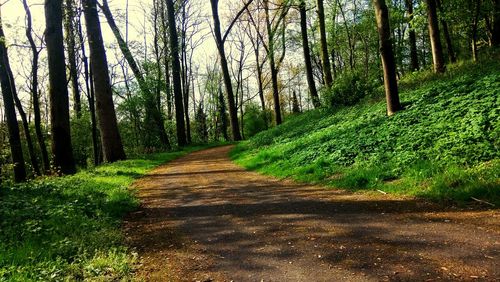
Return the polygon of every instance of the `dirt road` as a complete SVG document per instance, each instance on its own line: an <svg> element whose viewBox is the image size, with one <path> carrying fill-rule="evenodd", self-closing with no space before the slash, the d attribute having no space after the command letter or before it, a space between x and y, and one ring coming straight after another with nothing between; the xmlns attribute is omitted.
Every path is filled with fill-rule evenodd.
<svg viewBox="0 0 500 282"><path fill-rule="evenodd" d="M148 281L447 281L465 280L500 281L500 211L476 211L447 208L410 199L399 199L385 195L357 194L279 180L247 171L231 162L227 156L231 147L227 146L195 152L156 169L148 176L138 181L136 185L142 204L141 208L126 219L124 228L129 244L139 252L141 264L137 276Z"/></svg>

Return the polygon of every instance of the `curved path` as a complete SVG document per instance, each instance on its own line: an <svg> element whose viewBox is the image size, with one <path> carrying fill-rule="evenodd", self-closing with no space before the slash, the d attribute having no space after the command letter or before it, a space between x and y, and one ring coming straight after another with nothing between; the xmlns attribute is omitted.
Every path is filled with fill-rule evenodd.
<svg viewBox="0 0 500 282"><path fill-rule="evenodd" d="M231 162L227 155L232 147L226 146L195 152L158 168L148 176L135 183L142 203L141 208L126 219L124 227L129 244L136 249L140 256L139 277L149 281L433 281L461 280L499 281L500 277L500 213L496 211L477 211L446 208L409 199L399 199L380 194L356 194L279 180L247 171Z"/></svg>

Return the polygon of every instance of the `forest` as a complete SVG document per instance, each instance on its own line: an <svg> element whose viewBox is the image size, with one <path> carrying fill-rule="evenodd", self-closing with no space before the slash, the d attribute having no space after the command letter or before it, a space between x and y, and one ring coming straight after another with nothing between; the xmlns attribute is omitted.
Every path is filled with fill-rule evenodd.
<svg viewBox="0 0 500 282"><path fill-rule="evenodd" d="M60 0L2 0L0 8L0 281L127 280L136 278L184 281L198 269L191 261L189 273L170 276L156 270L146 274L139 265L158 268L140 250L145 243L132 236L137 228L149 228L136 213L149 215L150 197L166 197L153 192L147 179L168 162L179 175L196 167L198 161L217 171L233 165L269 178L243 182L248 176L228 175L213 185L225 187L229 178L238 187L260 187L257 182L273 183L271 179L324 187L329 199L342 191L359 197L355 210L374 211L365 203L374 203L381 197L410 200L415 206L437 205L436 212L457 208L479 213L463 215L467 220L492 215L490 241L498 237L500 186L500 0ZM499 278L498 265L489 260L483 266L451 274L447 265L428 272L439 278L482 278L486 280ZM180 193L166 172L158 181L173 196L209 208L201 199L192 200L199 194L191 188L210 180L199 179ZM204 232L202 227L187 225L166 241L175 248L183 240L179 234ZM409 276L396 276L402 271L393 271L389 279L420 280L425 273L423 264ZM261 204L266 201L239 189L238 195ZM210 280L195 277L193 281L227 281L206 269ZM209 192L232 202L226 188ZM233 277L247 277L239 280L261 281L241 270ZM380 280L387 273L371 269L370 275ZM395 203L386 209L404 209ZM498 250L483 256L498 257ZM155 246L168 253L172 248ZM304 281L292 275L289 281ZM186 168L181 160L193 162ZM167 202L175 206L189 203ZM164 264L177 269L170 261Z"/></svg>

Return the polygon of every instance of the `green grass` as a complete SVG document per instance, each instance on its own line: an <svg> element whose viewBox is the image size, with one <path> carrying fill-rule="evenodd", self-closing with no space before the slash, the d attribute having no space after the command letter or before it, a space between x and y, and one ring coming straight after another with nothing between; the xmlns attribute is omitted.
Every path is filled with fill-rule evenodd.
<svg viewBox="0 0 500 282"><path fill-rule="evenodd" d="M465 63L449 66L447 74L438 76L426 71L409 75L400 82L401 98L406 109L389 118L385 114L385 103L382 97L365 101L355 106L336 109L319 109L293 117L282 125L261 133L247 141L240 143L232 152L232 158L245 167L282 178L292 178L300 181L318 183L354 191L379 189L388 192L427 198L440 201L467 202L473 197L500 204L500 64L498 60L489 60L479 64Z"/></svg>
<svg viewBox="0 0 500 282"><path fill-rule="evenodd" d="M94 169L80 172L72 176L43 178L23 184L0 187L0 281L32 281L117 280L131 280L137 256L124 245L120 224L123 216L138 207L139 203L129 185L137 178L144 175L154 167L206 146L186 148L182 151L147 155L133 159L100 166Z"/></svg>

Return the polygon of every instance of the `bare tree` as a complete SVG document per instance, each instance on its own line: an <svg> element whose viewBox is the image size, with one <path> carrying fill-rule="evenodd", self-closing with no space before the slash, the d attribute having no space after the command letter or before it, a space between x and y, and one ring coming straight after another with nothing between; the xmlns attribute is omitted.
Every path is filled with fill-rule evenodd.
<svg viewBox="0 0 500 282"><path fill-rule="evenodd" d="M5 35L4 33L0 14L0 38L3 38L0 41L0 80L3 98L3 102L7 124L9 135L9 142L14 172L14 180L17 182L21 182L26 180L26 171L22 149L14 102L12 85L9 76L9 66L7 53L7 49L5 43Z"/></svg>
<svg viewBox="0 0 500 282"><path fill-rule="evenodd" d="M63 36L63 28L62 24L63 18L63 13L62 0L45 0L45 12L46 24L45 37L47 48L49 71L49 85L50 107L52 146L53 161L55 166L64 174L72 174L76 172L76 167L72 151L69 115L69 102L68 91L65 79L60 79L66 77L66 70L64 53Z"/></svg>
<svg viewBox="0 0 500 282"><path fill-rule="evenodd" d="M380 42L380 50L384 74L384 82L387 106L387 113L389 116L402 109L399 99L398 89L396 77L396 69L394 56L392 48L391 30L389 24L389 13L384 0L373 0Z"/></svg>
<svg viewBox="0 0 500 282"><path fill-rule="evenodd" d="M126 158L121 139L118 127L117 120L112 97L112 92L106 55L103 42L99 18L97 11L97 7L96 0L82 0L84 13L85 17L90 50L91 69L95 91L95 96L97 105L96 109L101 136L101 142L104 155L104 161L108 162L112 162Z"/></svg>
<svg viewBox="0 0 500 282"><path fill-rule="evenodd" d="M308 41L307 28L307 17L306 12L305 1L301 0L299 5L300 19L301 33L303 49L305 66L306 66L306 75L309 88L309 92L311 97L312 102L315 108L317 108L321 106L314 79L311 61L309 45ZM330 83L328 87L331 87L332 80L330 72ZM326 64L322 67L326 68ZM329 70L329 64L328 67Z"/></svg>
<svg viewBox="0 0 500 282"><path fill-rule="evenodd" d="M172 63L172 71L174 91L175 108L176 116L177 142L179 146L183 146L187 144L187 140L186 136L184 118L184 109L182 96L181 79L181 70L179 58L179 51L178 38L175 20L175 15L174 4L172 0L166 0L167 15L170 38L171 59Z"/></svg>

